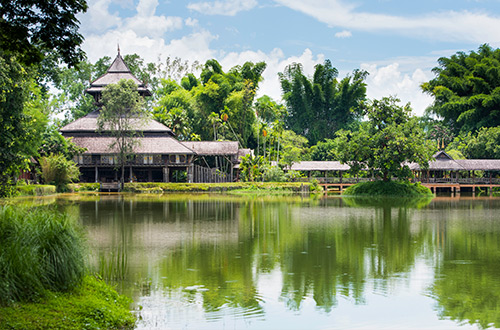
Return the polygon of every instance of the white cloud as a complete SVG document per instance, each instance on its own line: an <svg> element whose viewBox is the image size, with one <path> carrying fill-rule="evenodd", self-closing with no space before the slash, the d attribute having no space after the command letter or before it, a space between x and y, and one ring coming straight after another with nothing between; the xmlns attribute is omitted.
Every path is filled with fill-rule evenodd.
<svg viewBox="0 0 500 330"><path fill-rule="evenodd" d="M143 37L160 38L167 32L183 28L184 21L182 18L173 16L157 15L156 10L158 4L158 0L140 0L136 7L137 14L128 18L120 18L117 13L109 13L109 7L115 0L91 0L89 3L89 8L88 12L79 16L81 23L81 32L86 36L103 35L113 30L118 30L124 33L132 31L139 36ZM195 20L186 21L187 24L194 24Z"/></svg>
<svg viewBox="0 0 500 330"><path fill-rule="evenodd" d="M395 96L401 100L405 104L410 102L415 115L421 116L427 107L432 103L433 99L426 94L422 93L420 87L421 83L428 81L434 77L430 70L417 68L412 71L402 71L399 63L395 62L384 66L379 66L376 64L362 64L360 68L370 73L367 79L367 97L371 99L381 99L382 97Z"/></svg>
<svg viewBox="0 0 500 330"><path fill-rule="evenodd" d="M225 1L203 2L193 3L189 3L187 6L188 9L193 10L199 12L203 14L212 15L218 15L233 16L242 11L246 11L251 9L257 6L257 0L227 0Z"/></svg>
<svg viewBox="0 0 500 330"><path fill-rule="evenodd" d="M112 2L112 0L93 0L88 3L89 8L85 14L79 14L78 17L81 23L80 25L81 27L80 31L84 34L93 33L100 33L107 30L111 28L118 28L121 24L121 20L117 13L110 13L108 9L109 6Z"/></svg>
<svg viewBox="0 0 500 330"><path fill-rule="evenodd" d="M199 23L197 19L194 19L190 17L189 16L186 20L185 18L185 25L187 26L194 27L198 26Z"/></svg>
<svg viewBox="0 0 500 330"><path fill-rule="evenodd" d="M351 32L347 30L343 30L343 31L335 33L335 37L340 38L348 38L352 37L352 33Z"/></svg>
<svg viewBox="0 0 500 330"><path fill-rule="evenodd" d="M352 30L371 31L391 31L395 33L418 37L422 37L434 40L455 41L465 41L477 43L495 43L500 42L500 35L498 31L500 27L500 16L492 16L485 13L466 11L454 11L432 12L424 15L407 17L356 11L356 6L345 3L341 0L275 0L280 4L309 15L333 27L339 27Z"/></svg>
<svg viewBox="0 0 500 330"><path fill-rule="evenodd" d="M217 38L206 31L196 32L185 36L179 39L174 39L167 43L161 38L153 38L145 36L140 36L131 30L123 31L116 30L100 35L92 35L86 37L83 47L88 56L90 61L93 62L104 56L114 57L116 53L116 42L119 42L122 54L131 54L135 53L142 57L146 62L158 62L158 60L165 60L167 56L174 57L179 57L185 60L192 61L196 60L203 62L207 60L218 56L217 52L211 50L209 46L211 41Z"/></svg>

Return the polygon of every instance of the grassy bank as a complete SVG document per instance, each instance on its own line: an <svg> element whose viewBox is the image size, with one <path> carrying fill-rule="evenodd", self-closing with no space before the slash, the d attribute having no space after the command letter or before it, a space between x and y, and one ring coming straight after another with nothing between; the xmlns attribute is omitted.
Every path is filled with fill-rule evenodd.
<svg viewBox="0 0 500 330"><path fill-rule="evenodd" d="M118 295L103 283L84 277L86 253L82 231L75 219L48 207L34 207L30 208L7 206L2 206L0 213L0 329L106 329L111 328L108 323L113 314L126 314L133 318L125 304L115 303L114 308L106 307L105 300L112 304L118 299L109 300L110 295ZM66 326L68 316L71 317L73 327ZM116 329L124 327L119 321Z"/></svg>
<svg viewBox="0 0 500 330"><path fill-rule="evenodd" d="M56 193L56 187L53 185L31 185L21 184L16 186L16 190L18 195L21 196L44 196L51 195Z"/></svg>
<svg viewBox="0 0 500 330"><path fill-rule="evenodd" d="M141 193L155 193L178 192L307 192L314 191L315 187L312 183L282 182L242 182L220 183L135 183L125 183L124 188L124 192Z"/></svg>
<svg viewBox="0 0 500 330"><path fill-rule="evenodd" d="M117 294L117 292L102 281L92 276L86 276L80 285L70 292L56 292L48 291L35 302L16 303L9 306L0 306L0 329L20 329L40 330L55 329L59 330L104 329L133 329L135 325L135 319L128 308L131 301L127 298Z"/></svg>
<svg viewBox="0 0 500 330"><path fill-rule="evenodd" d="M389 181L388 182L382 181L372 181L370 182L365 182L359 183L348 188L344 191L343 195L350 196L363 196L374 197L378 196L401 197L414 197L431 196L433 195L430 189L419 184L421 183L416 183Z"/></svg>

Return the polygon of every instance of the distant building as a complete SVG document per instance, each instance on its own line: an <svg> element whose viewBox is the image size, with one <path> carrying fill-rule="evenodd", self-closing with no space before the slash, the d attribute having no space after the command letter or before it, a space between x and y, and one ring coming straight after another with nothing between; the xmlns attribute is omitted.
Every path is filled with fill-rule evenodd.
<svg viewBox="0 0 500 330"><path fill-rule="evenodd" d="M125 171L126 181L152 182L168 182L175 181L198 182L219 182L234 181L233 170L242 152L237 141L179 142L170 128L152 119L145 121L133 123L134 130L141 132L135 151L133 159L126 164ZM82 182L115 182L119 180L120 175L116 168L117 150L110 148L113 140L108 131L98 132L97 121L99 109L61 128L61 132L64 137L72 137L75 144L87 150L75 159L80 169ZM117 83L123 79L132 79L137 85L138 92L143 96L152 96L146 85L134 76L119 53L105 74L93 81L86 92L94 96L96 104L100 104L102 92L107 85ZM218 168L211 167L204 157L211 158L218 157Z"/></svg>

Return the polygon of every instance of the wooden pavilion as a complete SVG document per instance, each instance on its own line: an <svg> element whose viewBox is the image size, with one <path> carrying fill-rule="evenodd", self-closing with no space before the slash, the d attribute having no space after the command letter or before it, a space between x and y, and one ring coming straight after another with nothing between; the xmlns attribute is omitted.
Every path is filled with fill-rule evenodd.
<svg viewBox="0 0 500 330"><path fill-rule="evenodd" d="M125 167L125 177L127 181L150 182L169 182L177 180L181 177L188 182L220 182L233 180L233 166L237 164L239 151L238 142L227 141L221 142L181 142L177 140L171 129L149 117L146 121L132 121L133 130L139 132L134 149L134 155ZM74 143L86 150L83 154L77 156L75 160L80 169L82 182L99 182L103 183L118 182L119 176L117 169L117 149L111 147L114 140L111 136L109 131L98 132L97 120L99 115L99 109L59 129L63 136L68 138L72 137ZM117 56L105 74L92 82L86 92L94 96L95 102L99 107L103 89L110 84L115 84L124 79L130 79L136 83L137 89L141 96L150 96L151 93L145 84L135 77L125 63L118 50ZM200 157L219 157L224 161L220 167L218 161L216 169L195 164Z"/></svg>

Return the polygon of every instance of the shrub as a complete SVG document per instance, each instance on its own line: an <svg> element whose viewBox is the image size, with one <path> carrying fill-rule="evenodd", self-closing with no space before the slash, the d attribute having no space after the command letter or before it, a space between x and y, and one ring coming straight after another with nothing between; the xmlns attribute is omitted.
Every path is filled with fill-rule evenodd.
<svg viewBox="0 0 500 330"><path fill-rule="evenodd" d="M369 182L365 182L359 183L348 188L344 191L343 195L358 196L389 196L406 197L432 195L432 193L429 188L423 186L418 183L413 184L405 181L404 182L388 181L373 181Z"/></svg>
<svg viewBox="0 0 500 330"><path fill-rule="evenodd" d="M66 291L75 287L82 279L84 272L84 252L82 235L75 222L66 215L51 209L43 208L15 208L11 206L2 206L0 212L0 304L8 304L12 302L33 300L43 295L44 290L61 291Z"/></svg>
<svg viewBox="0 0 500 330"><path fill-rule="evenodd" d="M264 181L269 182L282 182L286 180L284 171L279 167L277 166L265 166L264 169L263 178L264 176Z"/></svg>
<svg viewBox="0 0 500 330"><path fill-rule="evenodd" d="M74 162L65 158L65 156L61 154L53 154L41 158L40 164L42 169L42 177L45 183L50 184L56 185L58 191L63 190L68 183L78 180L80 173L78 168Z"/></svg>

